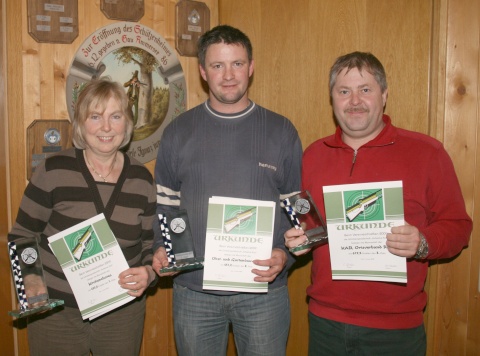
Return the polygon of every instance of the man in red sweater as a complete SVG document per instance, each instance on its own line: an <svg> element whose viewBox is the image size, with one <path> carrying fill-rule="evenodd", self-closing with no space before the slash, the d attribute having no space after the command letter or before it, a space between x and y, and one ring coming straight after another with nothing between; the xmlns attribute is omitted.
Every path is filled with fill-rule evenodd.
<svg viewBox="0 0 480 356"><path fill-rule="evenodd" d="M370 53L353 52L338 58L330 70L330 92L333 109L338 125L336 133L315 142L304 151L302 179L303 189L310 192L321 213L325 216L322 186L387 181L403 181L405 225L393 227L386 237L386 247L391 254L407 258L407 283L395 283L353 280L332 280L329 248L326 244L313 249L312 284L308 287L310 332L309 355L424 355L426 351L426 338L423 323L423 312L427 298L424 288L429 260L454 257L467 245L472 228L472 222L465 209L465 205L451 159L440 142L426 135L401 129L392 125L390 117L383 114L388 92L385 71L379 60ZM285 233L286 247L293 248L306 240L303 230L293 228ZM309 252L305 250L296 254Z"/></svg>

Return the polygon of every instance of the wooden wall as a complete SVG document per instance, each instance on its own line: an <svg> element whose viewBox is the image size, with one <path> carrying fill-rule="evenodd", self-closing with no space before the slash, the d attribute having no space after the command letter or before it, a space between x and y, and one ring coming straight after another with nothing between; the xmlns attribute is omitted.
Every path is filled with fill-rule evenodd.
<svg viewBox="0 0 480 356"><path fill-rule="evenodd" d="M7 252L6 238L9 224L7 210L9 197L7 187L7 157L8 153L6 144L0 144L0 204L1 208L0 219L0 252L0 280L4 282L4 287L0 289L0 304L4 306L0 308L0 349L7 355L14 355L14 330L11 326L11 318L7 313L7 308L12 307L12 292L10 280L9 260ZM4 18L5 14L5 7L2 2L0 5L0 99L0 139L3 143L7 142L7 137L6 130L7 126L6 113L6 101L2 98L5 98L6 89L5 74L6 74L5 61L6 52L5 47L6 43L5 38Z"/></svg>
<svg viewBox="0 0 480 356"><path fill-rule="evenodd" d="M432 82L433 89L431 96L431 134L443 142L453 159L466 202L467 208L474 220L474 228L468 249L452 262L442 261L430 269L430 286L428 335L432 341L430 349L433 355L480 355L480 270L480 225L478 209L480 201L480 192L477 179L480 173L480 146L478 138L480 131L480 3L476 0L463 0L459 1L442 1L438 4L438 25L433 37L436 49L432 54L433 68L437 74L437 82Z"/></svg>
<svg viewBox="0 0 480 356"><path fill-rule="evenodd" d="M226 23L239 27L248 34L254 45L255 72L250 95L256 102L290 118L297 127L305 147L315 140L332 132L334 125L328 94L328 71L336 56L355 50L371 51L382 61L387 71L389 86L389 96L386 111L398 126L432 135L444 142L454 161L466 200L468 210L473 217L475 204L480 198L480 192L475 182L480 162L478 155L480 74L479 49L480 3L476 0L215 0L205 0L211 11L211 24ZM85 38L97 29L113 22L105 17L100 10L100 0L79 0L79 37L71 44L39 44L28 34L26 1L0 0L1 27L0 32L0 133L5 139L0 146L0 204L5 207L0 213L0 249L6 250L6 234L15 218L26 183L26 129L33 120L67 119L65 83L72 58ZM438 263L431 267L428 281L429 303L425 314L429 355L480 355L480 333L479 277L480 243L476 235L480 227L476 221L470 246L456 260ZM176 355L171 318L171 280L165 279L149 298L142 355ZM310 260L307 256L298 260L296 268L291 272L289 284L292 306L292 324L288 347L288 355L306 355L308 330L305 288L309 284ZM12 301L12 291L4 287L0 293L0 348L5 355L29 355L25 329L12 327L12 319L6 315ZM175 0L145 0L145 16L139 21L162 35L174 48ZM179 57L187 80L189 108L203 101L207 96L202 87L195 58ZM6 282L10 277L6 254L0 254L0 278ZM228 355L236 354L230 342ZM153 170L153 161L146 165Z"/></svg>

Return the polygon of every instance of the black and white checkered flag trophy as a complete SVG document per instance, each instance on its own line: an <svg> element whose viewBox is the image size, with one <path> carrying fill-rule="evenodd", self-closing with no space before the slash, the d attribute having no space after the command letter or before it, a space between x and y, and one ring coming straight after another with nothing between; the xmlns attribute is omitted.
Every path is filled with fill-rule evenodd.
<svg viewBox="0 0 480 356"><path fill-rule="evenodd" d="M303 191L282 200L281 203L290 218L292 225L297 229L303 229L307 238L305 242L297 246L290 249L291 252L299 251L311 248L317 245L328 243L328 236L327 227L318 210L309 192L307 191Z"/></svg>
<svg viewBox="0 0 480 356"><path fill-rule="evenodd" d="M49 299L48 293L43 274L43 269L38 251L38 245L35 241L25 240L14 242L8 242L8 247L11 264L12 275L19 304L19 309L15 310L9 311L9 315L20 318L46 311L64 304L64 300Z"/></svg>
<svg viewBox="0 0 480 356"><path fill-rule="evenodd" d="M177 272L188 270L200 269L203 268L203 258L199 258L195 256L194 246L188 218L186 210L179 210L177 211L158 215L162 236L169 264L169 266L161 268L160 273Z"/></svg>

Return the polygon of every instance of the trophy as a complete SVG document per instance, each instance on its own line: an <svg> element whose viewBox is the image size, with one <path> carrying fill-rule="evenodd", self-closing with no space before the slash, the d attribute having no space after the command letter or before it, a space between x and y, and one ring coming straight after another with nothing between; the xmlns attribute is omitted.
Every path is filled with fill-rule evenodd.
<svg viewBox="0 0 480 356"><path fill-rule="evenodd" d="M282 201L282 205L288 214L293 225L297 229L303 229L307 238L305 242L295 247L288 249L292 252L308 249L318 245L324 244L328 242L328 234L326 225L319 212L309 192L307 191L302 191Z"/></svg>
<svg viewBox="0 0 480 356"><path fill-rule="evenodd" d="M38 250L38 245L36 240L30 240L25 239L14 242L9 242L8 246L11 264L12 275L20 308L17 310L9 311L9 315L20 318L50 310L56 307L64 304L64 300L49 299L47 288L44 278L43 269Z"/></svg>
<svg viewBox="0 0 480 356"><path fill-rule="evenodd" d="M159 214L160 227L169 264L169 266L160 269L160 273L173 272L178 272L188 270L200 269L203 268L203 258L196 258L193 243L193 239L190 228L186 210L180 210L164 214Z"/></svg>

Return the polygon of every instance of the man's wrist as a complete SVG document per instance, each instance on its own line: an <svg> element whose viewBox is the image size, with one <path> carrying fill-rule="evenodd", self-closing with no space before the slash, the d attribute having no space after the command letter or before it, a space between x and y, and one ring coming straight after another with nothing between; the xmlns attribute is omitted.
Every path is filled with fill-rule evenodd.
<svg viewBox="0 0 480 356"><path fill-rule="evenodd" d="M424 235L420 233L420 236L421 240L418 248L416 253L413 258L419 260L424 259L427 257L429 250L428 242L427 241Z"/></svg>

